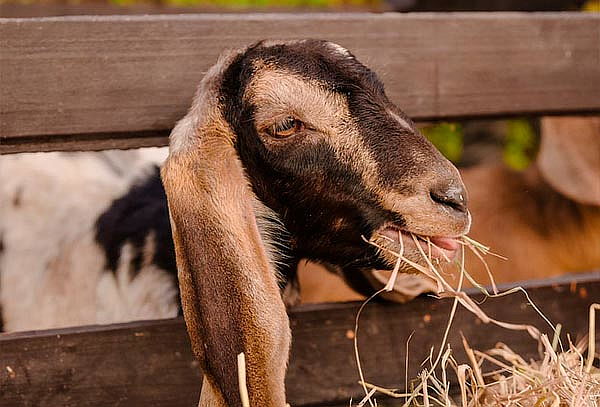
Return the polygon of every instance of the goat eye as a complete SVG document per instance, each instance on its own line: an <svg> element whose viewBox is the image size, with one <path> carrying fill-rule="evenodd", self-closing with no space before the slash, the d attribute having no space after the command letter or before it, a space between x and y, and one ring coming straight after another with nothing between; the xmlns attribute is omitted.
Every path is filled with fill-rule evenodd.
<svg viewBox="0 0 600 407"><path fill-rule="evenodd" d="M278 138L286 138L291 136L303 130L305 125L301 121L291 117L289 117L271 126L267 131L270 136Z"/></svg>

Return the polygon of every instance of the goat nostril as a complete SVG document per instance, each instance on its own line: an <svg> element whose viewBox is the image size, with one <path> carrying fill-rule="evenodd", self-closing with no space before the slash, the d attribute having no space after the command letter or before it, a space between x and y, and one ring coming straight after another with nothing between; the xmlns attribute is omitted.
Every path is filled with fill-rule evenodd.
<svg viewBox="0 0 600 407"><path fill-rule="evenodd" d="M430 196L433 201L439 204L443 205L448 206L460 212L466 212L467 208L466 191L462 186L458 187L445 185L447 186L442 187L434 188L430 191Z"/></svg>

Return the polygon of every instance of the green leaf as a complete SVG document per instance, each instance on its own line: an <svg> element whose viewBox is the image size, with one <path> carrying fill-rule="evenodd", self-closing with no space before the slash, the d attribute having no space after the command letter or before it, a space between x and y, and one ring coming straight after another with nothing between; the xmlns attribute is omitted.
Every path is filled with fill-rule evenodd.
<svg viewBox="0 0 600 407"><path fill-rule="evenodd" d="M529 120L525 119L515 119L507 121L507 132L504 144L503 157L506 164L511 168L518 170L523 170L528 167L533 160L538 147L538 136Z"/></svg>

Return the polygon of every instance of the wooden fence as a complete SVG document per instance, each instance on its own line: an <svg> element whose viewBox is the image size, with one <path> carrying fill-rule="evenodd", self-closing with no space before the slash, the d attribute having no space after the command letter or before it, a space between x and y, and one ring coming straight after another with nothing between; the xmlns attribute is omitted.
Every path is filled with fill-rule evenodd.
<svg viewBox="0 0 600 407"><path fill-rule="evenodd" d="M13 406L194 406L199 394L200 374L191 354L183 320L175 319L0 335L0 405ZM290 366L287 378L287 391L291 406L348 405L348 398L362 399L354 357L353 333L359 303L300 306L290 313L293 338ZM407 338L412 334L410 342L409 377L415 377L433 345L438 349L446 326L452 301L420 298L407 304L374 303L369 305L361 317L359 340L363 367L367 381L391 388L404 388ZM600 272L590 274L565 277L551 281L530 282L526 286L533 301L542 308L552 322L563 324L562 331L580 337L588 331L587 315L590 304L600 299ZM475 349L488 349L501 341L525 357L537 357L537 344L525 332L517 332L483 324L468 312L460 309L456 317L450 342L458 360L465 361L460 334L464 334ZM522 294L486 301L482 308L489 314L506 321L533 324L552 337L553 331L529 305Z"/></svg>
<svg viewBox="0 0 600 407"><path fill-rule="evenodd" d="M378 72L386 84L390 98L417 120L532 114L600 113L600 15L572 14L467 13L463 14L363 14L131 16L0 19L0 153L63 150L89 150L166 145L169 130L190 104L194 88L222 50L265 38L319 37L341 43ZM200 374L190 352L182 320L164 320L0 335L0 406L191 406L197 401ZM294 406L347 405L348 397L360 395L352 342L357 303L299 307L290 313L294 339L287 385L290 403ZM410 349L409 374L414 375L446 325L451 301L421 298L405 305L377 303L366 308L359 338L367 380L385 386L403 388L407 338L414 331ZM563 331L577 335L587 331L587 308L600 298L600 272L528 284L532 298L554 322L563 324ZM473 347L486 349L501 339L524 355L534 355L537 347L526 335L482 324L461 310L455 322L451 343L454 349L461 349L458 333L463 332ZM551 331L519 295L486 301L483 308L502 320L533 323L546 332Z"/></svg>
<svg viewBox="0 0 600 407"><path fill-rule="evenodd" d="M600 74L598 68L600 57L600 16L591 14L551 13L547 14L468 13L462 14L322 14L132 16L13 19L0 20L1 61L0 128L1 152L126 148L166 144L168 132L189 106L196 85L223 50L266 38L318 37L334 41L348 48L382 77L390 97L413 118L423 119L544 113L594 112L600 110Z"/></svg>

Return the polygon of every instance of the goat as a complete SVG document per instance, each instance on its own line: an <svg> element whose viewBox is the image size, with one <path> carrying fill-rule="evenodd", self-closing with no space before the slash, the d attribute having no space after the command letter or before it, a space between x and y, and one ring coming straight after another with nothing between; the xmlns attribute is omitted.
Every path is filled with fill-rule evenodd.
<svg viewBox="0 0 600 407"><path fill-rule="evenodd" d="M293 268L301 257L342 267L344 274L355 274L364 269L392 269L396 257L365 242L363 236L393 250L399 250L402 238L405 256L415 261L422 261L408 232L431 237L440 249L434 251L433 257L454 256L460 244L454 239L467 232L471 221L466 206L466 193L458 172L415 128L410 119L389 101L377 76L342 47L322 40L266 41L224 55L202 80L189 113L177 124L170 136L170 153L162 171L172 225L183 311L192 345L205 374L200 401L201 406L241 406L237 377L237 354L245 352L250 405L285 406L284 378L290 341L289 324L278 286L278 271Z"/></svg>
<svg viewBox="0 0 600 407"><path fill-rule="evenodd" d="M161 224L168 226L168 215L163 191L156 173L148 173L148 163L162 161L161 156L166 154L152 150L142 151L113 151L98 153L43 153L0 156L0 172L5 176L0 184L0 303L5 331L29 330L88 324L119 322L138 319L175 317L178 311L176 278L173 271L166 270L153 253L164 250L156 242L162 235L160 230L146 228L147 233L140 242L134 233L142 230L131 227L134 221L147 224L153 213L147 209L165 207ZM132 201L140 177L160 187L156 202L141 201L136 207L135 213L123 211L124 205L117 205L127 196ZM108 239L115 214L121 214L119 233ZM113 259L111 249L116 241L120 242L118 258ZM118 241L124 233L128 237L122 242Z"/></svg>
<svg viewBox="0 0 600 407"><path fill-rule="evenodd" d="M470 212L475 220L471 228L470 236L491 247L493 251L505 257L506 261L494 256L487 256L486 260L497 283L504 283L555 276L569 272L578 272L600 269L600 117L544 117L541 121L541 143L538 155L533 164L523 172L514 171L501 164L477 166L461 170L462 177L469 191ZM385 271L366 271L363 284L353 284L313 264L299 270L299 282L303 302L353 301L361 299L385 285L390 274ZM404 302L424 292L435 292L436 285L422 277L406 274L398 280L394 292L386 293L386 299ZM472 253L467 252L466 267L476 280L483 284L490 282L484 266Z"/></svg>
<svg viewBox="0 0 600 407"><path fill-rule="evenodd" d="M499 165L491 167L474 168L461 172L469 189L472 204L470 209L477 219L471 232L471 236L489 246L496 252L507 258L507 261L488 256L488 263L497 281L506 282L528 279L549 277L567 272L587 271L600 267L600 117L544 117L541 122L542 137L539 154L534 164L520 174ZM474 258L469 258L470 270L479 281L487 281L486 273L481 263Z"/></svg>

